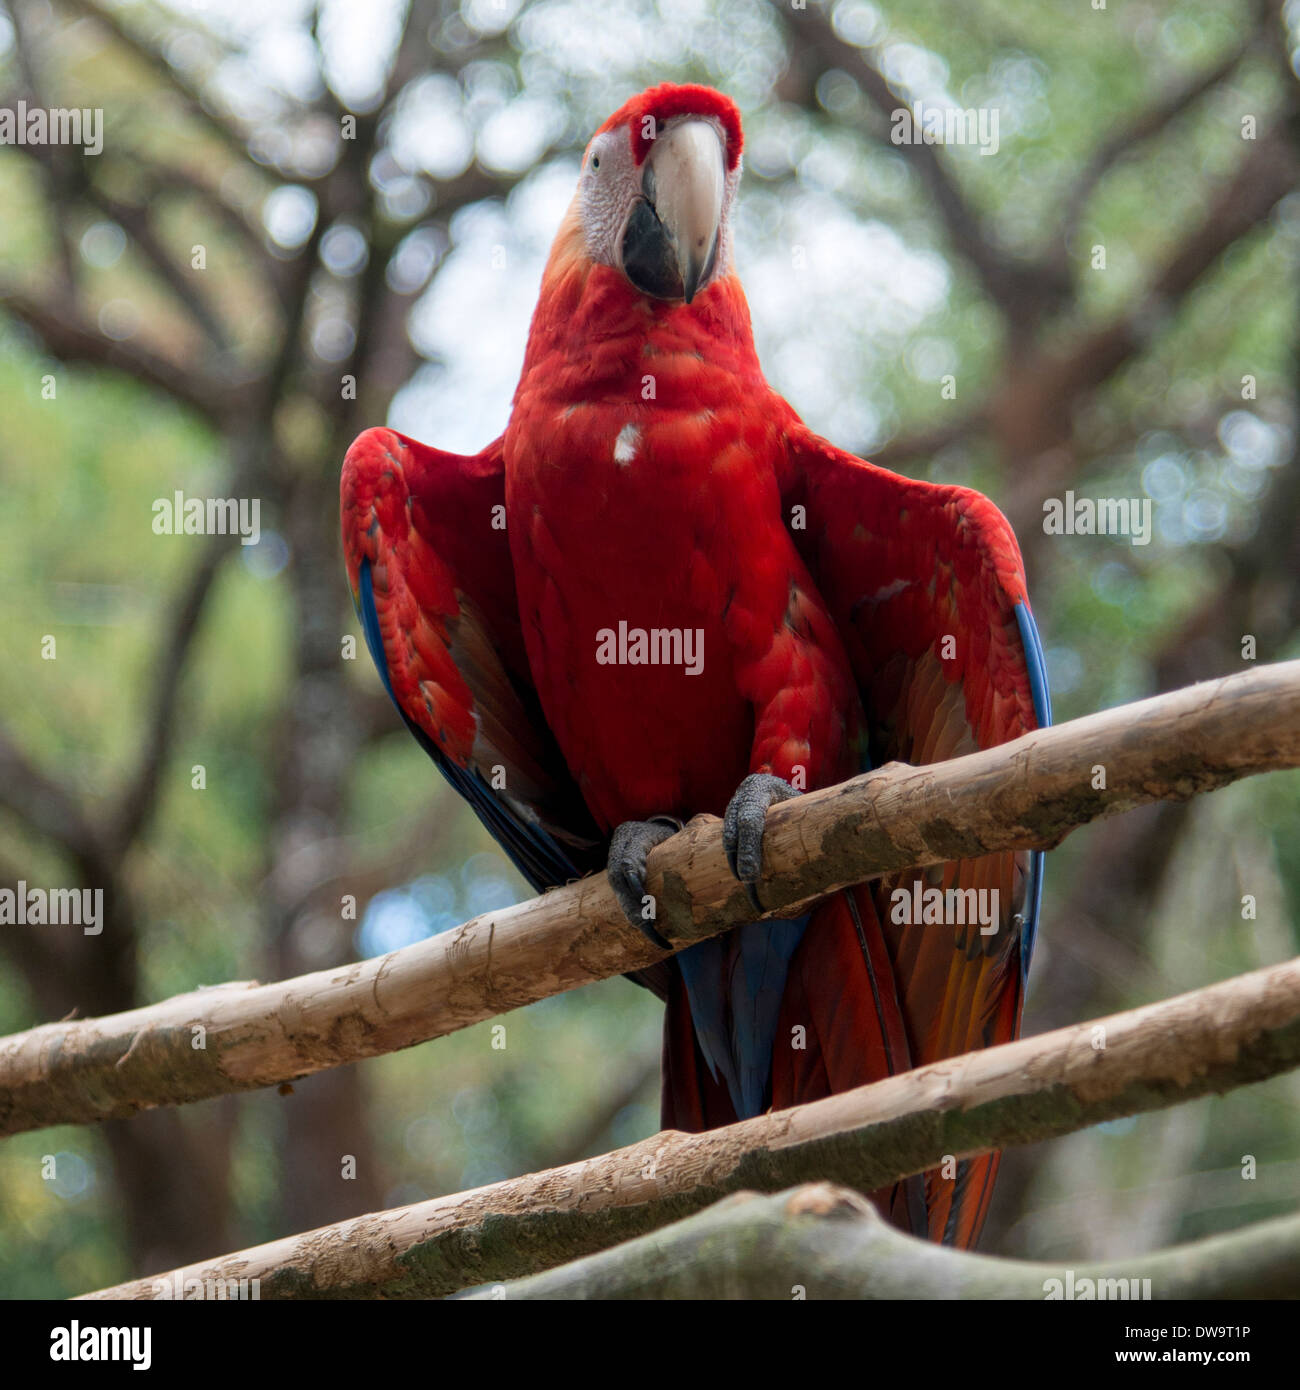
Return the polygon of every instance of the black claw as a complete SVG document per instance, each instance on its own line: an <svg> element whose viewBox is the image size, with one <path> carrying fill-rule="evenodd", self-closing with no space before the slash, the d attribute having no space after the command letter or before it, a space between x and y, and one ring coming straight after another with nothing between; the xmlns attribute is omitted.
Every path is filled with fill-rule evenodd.
<svg viewBox="0 0 1300 1390"><path fill-rule="evenodd" d="M622 823L613 831L607 862L607 875L613 892L628 922L659 949L671 949L671 945L642 914L645 891L646 860L650 849L668 839L681 828L680 823L667 817L660 817L651 821Z"/></svg>
<svg viewBox="0 0 1300 1390"><path fill-rule="evenodd" d="M751 904L759 914L764 910L755 890L762 871L762 843L767 810L772 805L801 794L785 780L771 774L755 773L743 779L725 811L723 827L724 848L732 874L744 885Z"/></svg>

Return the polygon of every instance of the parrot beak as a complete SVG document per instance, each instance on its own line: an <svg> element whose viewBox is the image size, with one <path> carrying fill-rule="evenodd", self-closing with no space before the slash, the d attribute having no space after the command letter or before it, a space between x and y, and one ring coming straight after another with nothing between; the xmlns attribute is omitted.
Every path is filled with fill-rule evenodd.
<svg viewBox="0 0 1300 1390"><path fill-rule="evenodd" d="M623 236L623 271L638 289L660 298L683 298L688 305L712 269L716 256L726 178L722 142L712 123L690 119L675 126L656 140L648 157L643 178L643 197L636 200Z"/></svg>

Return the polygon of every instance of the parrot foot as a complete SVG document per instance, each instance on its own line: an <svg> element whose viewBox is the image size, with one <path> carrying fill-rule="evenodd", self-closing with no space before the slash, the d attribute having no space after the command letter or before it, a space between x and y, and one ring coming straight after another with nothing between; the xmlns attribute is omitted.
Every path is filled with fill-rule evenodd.
<svg viewBox="0 0 1300 1390"><path fill-rule="evenodd" d="M682 828L681 822L665 815L646 821L627 821L616 827L612 834L607 862L607 875L612 890L628 922L659 949L671 949L671 945L655 930L652 905L646 902L645 880L647 857L651 849L669 838Z"/></svg>
<svg viewBox="0 0 1300 1390"><path fill-rule="evenodd" d="M744 886L752 906L760 913L764 911L755 887L762 873L762 841L767 810L773 805L802 794L783 779L768 773L755 773L744 777L726 809L723 826L723 842L731 871Z"/></svg>

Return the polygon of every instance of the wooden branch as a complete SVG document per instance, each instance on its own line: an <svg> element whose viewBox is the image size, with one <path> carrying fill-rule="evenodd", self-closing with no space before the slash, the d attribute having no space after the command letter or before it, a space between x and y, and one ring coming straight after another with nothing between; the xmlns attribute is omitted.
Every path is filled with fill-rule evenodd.
<svg viewBox="0 0 1300 1390"><path fill-rule="evenodd" d="M101 859L104 847L96 826L84 812L71 788L46 773L28 757L0 726L0 808L21 818L32 831L52 840L71 856L86 863Z"/></svg>
<svg viewBox="0 0 1300 1390"><path fill-rule="evenodd" d="M1203 216L1172 238L1169 255L1152 273L1142 291L1131 296L1125 309L1106 323L1075 338L1058 350L1042 345L1018 365L1011 382L998 389L985 409L996 433L1019 455L1032 455L1071 439L1073 412L1078 401L1110 379L1161 334L1171 314L1227 250L1266 221L1275 205L1295 189L1300 170L1284 124L1261 133L1238 163L1233 178L1211 197ZM1042 524L1041 495L1026 495L1023 505L1005 508L1014 529L1032 532Z"/></svg>
<svg viewBox="0 0 1300 1390"><path fill-rule="evenodd" d="M344 1222L99 1292L99 1298L151 1298L188 1280L259 1279L262 1299L325 1296L438 1297L475 1284L519 1277L604 1249L694 1213L731 1193L751 1189L774 1192L803 1181L829 1181L869 1193L954 1158L1055 1137L1121 1116L1164 1107L1261 1079L1300 1065L1300 963L1298 959L1125 1013L954 1058L799 1107L694 1135L669 1130L599 1158Z"/></svg>
<svg viewBox="0 0 1300 1390"><path fill-rule="evenodd" d="M830 1183L811 1183L770 1196L739 1192L696 1215L622 1245L530 1277L460 1295L466 1299L790 1299L800 1293L809 1300L994 1299L1040 1300L1065 1297L1154 1299L1294 1298L1300 1295L1300 1216L1290 1215L1166 1250L1109 1261L1066 1266L991 1257L934 1245L891 1227L859 1193Z"/></svg>
<svg viewBox="0 0 1300 1390"><path fill-rule="evenodd" d="M1261 48L1262 31L1268 21L1261 11L1256 26L1218 62L1189 80L1170 86L1139 112L1116 125L1095 149L1066 197L1064 210L1060 218L1059 236L1063 250L1069 237L1076 232L1084 209L1099 183L1121 160L1132 157L1146 143L1157 138L1204 96L1232 76L1248 54Z"/></svg>
<svg viewBox="0 0 1300 1390"><path fill-rule="evenodd" d="M154 274L189 320L201 330L209 345L220 355L230 352L232 344L223 321L200 287L201 281L173 254L155 228L153 202L132 203L114 196L101 188L90 174L88 156L82 155L82 165L85 179L82 191L86 200L106 217L115 221L130 237L134 250L152 267ZM52 208L52 217L68 217L70 209L65 206Z"/></svg>
<svg viewBox="0 0 1300 1390"><path fill-rule="evenodd" d="M173 363L146 346L110 339L86 322L75 303L33 297L11 284L0 283L0 309L26 324L42 339L47 350L65 364L79 362L116 369L168 394L177 401L193 409L218 428L246 414L249 392L247 386L224 374L207 374Z"/></svg>
<svg viewBox="0 0 1300 1390"><path fill-rule="evenodd" d="M439 1037L546 997L661 960L663 955L624 922L604 875L596 875L383 956L273 984L234 983L108 1017L50 1024L0 1040L0 1135L61 1123L89 1122L281 1082ZM921 767L897 764L777 806L769 813L761 897L768 914L788 915L830 890L894 871L1017 847L1052 847L1079 825L1154 801L1183 800L1255 773L1300 766L1300 661L1264 667L1090 716L963 758ZM727 867L717 817L698 817L649 857L647 888L659 904L658 927L678 948L754 918L753 908Z"/></svg>
<svg viewBox="0 0 1300 1390"><path fill-rule="evenodd" d="M180 100L189 116L242 160L248 161L247 133L239 124L217 110L204 91L201 83L190 80L168 61L157 45L122 20L114 10L92 0L62 0L62 4L79 16L90 20L103 28L144 66L161 87L168 89Z"/></svg>
<svg viewBox="0 0 1300 1390"><path fill-rule="evenodd" d="M968 197L942 146L923 142L894 145L880 132L878 141L908 162L930 196L954 250L971 266L987 295L1011 323L1023 323L1066 300L1069 281L1054 265L1012 259L999 249L980 214ZM792 56L814 60L810 71L819 74L834 69L848 73L878 115L881 132L886 132L894 112L913 104L894 90L873 58L872 53L842 38L836 31L829 8L807 7L792 10L787 0L772 0L772 8L784 27ZM810 82L808 105L813 106L813 89Z"/></svg>
<svg viewBox="0 0 1300 1390"><path fill-rule="evenodd" d="M182 679L187 661L219 568L231 551L226 537L211 537L168 616L155 667L154 686L149 696L143 748L107 828L107 836L119 853L123 853L146 825L156 805L168 756L171 750Z"/></svg>
<svg viewBox="0 0 1300 1390"><path fill-rule="evenodd" d="M26 146L25 150L43 169L47 191L47 211L56 247L63 292L70 298L75 296L79 278L79 263L71 222L64 211L76 178L72 150L51 144ZM16 65L22 84L17 96L27 99L30 106L47 109L51 104L46 98L44 77L34 59L30 27L31 15L24 5L15 5L10 13L13 28ZM12 109L9 93L3 103Z"/></svg>

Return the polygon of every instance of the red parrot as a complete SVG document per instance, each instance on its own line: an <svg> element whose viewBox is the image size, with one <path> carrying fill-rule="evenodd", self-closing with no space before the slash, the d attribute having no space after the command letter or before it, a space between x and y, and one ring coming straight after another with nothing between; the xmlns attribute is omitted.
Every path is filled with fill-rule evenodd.
<svg viewBox="0 0 1300 1390"><path fill-rule="evenodd" d="M765 812L772 803L891 760L925 764L1003 742L1050 721L1045 673L1016 539L1002 514L978 492L905 478L852 456L815 435L764 380L734 259L731 216L741 172L742 130L735 104L709 87L663 84L632 98L595 132L547 265L506 433L475 456L450 455L384 428L366 430L349 449L341 477L342 526L348 576L373 658L402 718L537 890L605 866L628 919L658 941L643 893L647 851L695 813L722 814L730 863L756 903ZM638 977L665 999L663 1125L696 1131L809 1100L1017 1036L1041 889L1042 855L1018 852L956 862L839 892L799 920L756 922L687 949ZM902 1227L965 1248L979 1236L997 1164L996 1153L907 1180L875 1198Z"/></svg>

